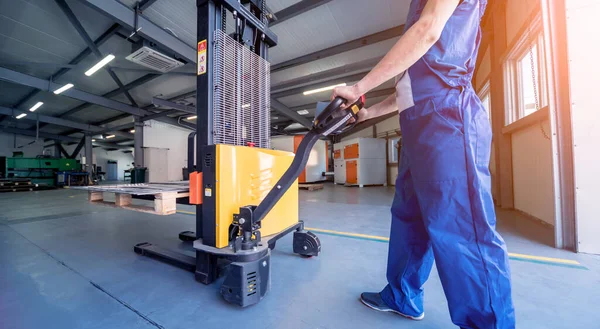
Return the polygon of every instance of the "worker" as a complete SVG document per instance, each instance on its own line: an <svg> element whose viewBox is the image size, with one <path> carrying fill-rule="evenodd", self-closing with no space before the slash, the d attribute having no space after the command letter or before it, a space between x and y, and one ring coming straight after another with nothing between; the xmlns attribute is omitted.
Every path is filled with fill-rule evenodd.
<svg viewBox="0 0 600 329"><path fill-rule="evenodd" d="M384 101L360 112L358 122L399 111L403 144L394 200L391 208L392 218L388 256L387 275L388 284L378 293L362 293L361 300L366 306L379 311L393 312L414 320L424 319L423 286L429 276L435 259L453 324L466 329L502 329L515 328L515 320L508 255L504 240L495 229L496 219L491 190L489 167L492 134L488 117L471 84L481 37L480 23L488 0L412 0L410 6L404 34L384 57L363 79L351 86L339 87L333 90L332 97L341 96L350 104L372 89L391 79L396 79L396 93Z"/></svg>

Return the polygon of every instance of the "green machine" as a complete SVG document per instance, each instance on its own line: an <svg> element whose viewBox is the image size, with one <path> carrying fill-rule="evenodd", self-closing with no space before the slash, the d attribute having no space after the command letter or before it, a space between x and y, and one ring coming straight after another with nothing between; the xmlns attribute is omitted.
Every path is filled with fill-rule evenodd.
<svg viewBox="0 0 600 329"><path fill-rule="evenodd" d="M50 186L56 185L56 173L59 172L81 171L82 167L79 160L63 158L50 158L40 157L34 158L10 157L0 157L0 170L4 178L29 178L33 184L44 184Z"/></svg>

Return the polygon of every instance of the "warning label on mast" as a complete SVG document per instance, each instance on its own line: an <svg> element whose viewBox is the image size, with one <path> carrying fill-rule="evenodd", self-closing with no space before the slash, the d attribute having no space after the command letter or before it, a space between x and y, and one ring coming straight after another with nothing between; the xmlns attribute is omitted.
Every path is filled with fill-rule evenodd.
<svg viewBox="0 0 600 329"><path fill-rule="evenodd" d="M198 43L198 47L197 70L197 74L198 76L206 73L207 71L207 41L206 39L199 42Z"/></svg>

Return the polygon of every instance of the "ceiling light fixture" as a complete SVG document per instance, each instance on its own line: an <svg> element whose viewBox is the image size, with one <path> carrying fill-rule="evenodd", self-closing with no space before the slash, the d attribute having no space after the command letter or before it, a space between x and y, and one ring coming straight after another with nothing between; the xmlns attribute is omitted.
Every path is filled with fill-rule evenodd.
<svg viewBox="0 0 600 329"><path fill-rule="evenodd" d="M36 104L32 106L29 110L30 112L34 112L35 111L45 103L42 102L37 102Z"/></svg>
<svg viewBox="0 0 600 329"><path fill-rule="evenodd" d="M130 133L135 133L135 129L131 129L133 130L130 130Z"/></svg>
<svg viewBox="0 0 600 329"><path fill-rule="evenodd" d="M58 94L57 95L73 87L74 87L74 85L70 83L68 83L58 89L54 91L54 94Z"/></svg>
<svg viewBox="0 0 600 329"><path fill-rule="evenodd" d="M115 56L111 54L109 54L104 58L87 71L85 73L86 76L90 76L107 64L115 58Z"/></svg>
<svg viewBox="0 0 600 329"><path fill-rule="evenodd" d="M92 139L92 142L95 142L96 140L97 139Z"/></svg>
<svg viewBox="0 0 600 329"><path fill-rule="evenodd" d="M298 110L297 113L301 115L305 115L309 113L309 111L307 110Z"/></svg>
<svg viewBox="0 0 600 329"><path fill-rule="evenodd" d="M186 118L188 119L186 120L190 120L197 119L197 116L191 116Z"/></svg>
<svg viewBox="0 0 600 329"><path fill-rule="evenodd" d="M337 87L344 86L346 86L346 83L342 83L340 84L334 85L320 88L307 91L303 92L303 95L309 95L326 91L332 90Z"/></svg>
<svg viewBox="0 0 600 329"><path fill-rule="evenodd" d="M28 115L26 113L23 113L19 114L17 117L16 115L16 119L20 119Z"/></svg>
<svg viewBox="0 0 600 329"><path fill-rule="evenodd" d="M243 109L248 108L252 105L248 104L245 104L240 107Z"/></svg>
<svg viewBox="0 0 600 329"><path fill-rule="evenodd" d="M106 139L114 138L116 136L114 135L110 135L106 136Z"/></svg>

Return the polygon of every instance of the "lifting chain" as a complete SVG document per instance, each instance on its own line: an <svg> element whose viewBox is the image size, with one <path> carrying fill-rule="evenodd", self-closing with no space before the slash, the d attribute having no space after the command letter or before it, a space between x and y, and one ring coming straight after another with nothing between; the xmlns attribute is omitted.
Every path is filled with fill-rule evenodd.
<svg viewBox="0 0 600 329"><path fill-rule="evenodd" d="M536 78L536 65L533 54L533 45L534 44L530 43L529 48L529 53L531 69L534 95L535 105L535 109L537 112L540 108L540 105L538 91L538 84ZM543 126L543 122L544 121L540 120L539 125L540 125L540 129L545 139L551 140L550 136L546 132ZM531 35L532 29L530 24L529 32L528 35ZM538 55L538 62L541 58Z"/></svg>

